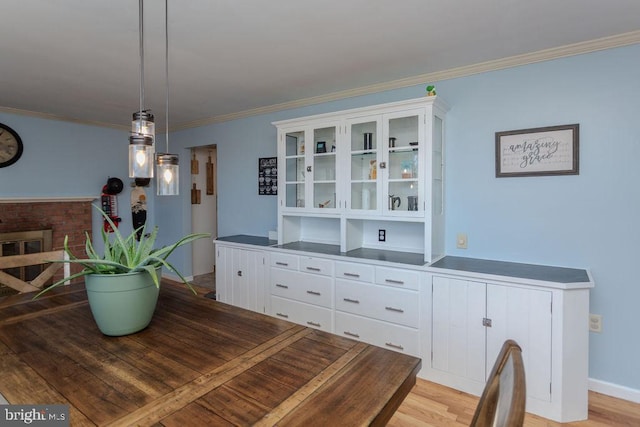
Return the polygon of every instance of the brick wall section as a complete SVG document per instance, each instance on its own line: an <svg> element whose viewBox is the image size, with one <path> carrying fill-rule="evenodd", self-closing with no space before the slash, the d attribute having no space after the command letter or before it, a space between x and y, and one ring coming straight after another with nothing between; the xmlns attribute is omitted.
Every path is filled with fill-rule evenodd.
<svg viewBox="0 0 640 427"><path fill-rule="evenodd" d="M69 235L69 246L77 257L84 257L85 239L85 232L91 233L92 228L91 211L92 207L90 201L72 201L70 202L44 202L0 203L0 232L30 231L35 230L52 229L52 250L62 249L65 236ZM81 270L81 266L71 265L71 272L73 273ZM63 273L59 273L60 279Z"/></svg>

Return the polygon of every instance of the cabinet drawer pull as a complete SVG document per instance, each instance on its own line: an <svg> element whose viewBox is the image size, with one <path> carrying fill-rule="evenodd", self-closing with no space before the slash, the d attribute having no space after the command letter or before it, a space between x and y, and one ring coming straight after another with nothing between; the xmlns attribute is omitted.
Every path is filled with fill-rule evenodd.
<svg viewBox="0 0 640 427"><path fill-rule="evenodd" d="M360 275L355 273L350 273L347 272L343 273L344 276L358 278L360 277Z"/></svg>
<svg viewBox="0 0 640 427"><path fill-rule="evenodd" d="M356 338L358 338L359 340L360 336L356 333L353 333L348 331L344 331L343 334L349 336Z"/></svg>
<svg viewBox="0 0 640 427"><path fill-rule="evenodd" d="M404 281L391 279L385 279L385 282L388 283L403 285L404 283Z"/></svg>
<svg viewBox="0 0 640 427"><path fill-rule="evenodd" d="M289 264L284 262L280 262L276 261L275 264L279 266L285 266L285 267L289 265Z"/></svg>
<svg viewBox="0 0 640 427"><path fill-rule="evenodd" d="M280 312L276 313L277 316L285 318L289 318L289 316L287 314L279 313Z"/></svg>
<svg viewBox="0 0 640 427"><path fill-rule="evenodd" d="M404 347L400 345L388 342L384 344L389 347L401 350L404 350Z"/></svg>
<svg viewBox="0 0 640 427"><path fill-rule="evenodd" d="M306 323L311 326L317 327L321 327L321 324L316 322L311 321L307 321Z"/></svg>
<svg viewBox="0 0 640 427"><path fill-rule="evenodd" d="M320 272L321 270L320 268L312 267L306 267L307 270L316 272Z"/></svg>
<svg viewBox="0 0 640 427"><path fill-rule="evenodd" d="M278 283L277 282L275 286L281 288L288 289L288 286L286 285L280 284Z"/></svg>
<svg viewBox="0 0 640 427"><path fill-rule="evenodd" d="M319 296L321 295L321 293L316 291L307 290L306 292L309 294Z"/></svg>
<svg viewBox="0 0 640 427"><path fill-rule="evenodd" d="M342 299L346 302L358 304L360 303L359 300L356 300L348 298L344 298Z"/></svg>
<svg viewBox="0 0 640 427"><path fill-rule="evenodd" d="M404 313L404 310L402 309L397 308L388 306L385 307L386 310L400 313Z"/></svg>
<svg viewBox="0 0 640 427"><path fill-rule="evenodd" d="M240 271L237 271L237 276L242 277L242 271L238 270Z"/></svg>

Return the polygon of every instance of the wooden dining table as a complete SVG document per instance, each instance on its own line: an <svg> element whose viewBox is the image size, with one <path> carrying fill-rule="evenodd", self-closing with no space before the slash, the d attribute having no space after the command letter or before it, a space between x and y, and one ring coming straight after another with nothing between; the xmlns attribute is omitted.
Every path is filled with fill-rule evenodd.
<svg viewBox="0 0 640 427"><path fill-rule="evenodd" d="M225 304L192 293L184 287L163 281L154 318L146 329L128 336L110 337L101 334L92 318L83 284L60 287L32 301L33 293L0 298L0 392L10 404L32 405L43 404L68 404L70 425L160 425L164 426L275 425L331 426L384 425L414 385L421 363L420 359Z"/></svg>

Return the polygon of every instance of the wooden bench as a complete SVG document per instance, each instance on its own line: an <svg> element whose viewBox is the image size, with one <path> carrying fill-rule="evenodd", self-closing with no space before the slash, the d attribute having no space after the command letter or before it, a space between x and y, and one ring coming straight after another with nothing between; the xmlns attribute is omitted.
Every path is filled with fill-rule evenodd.
<svg viewBox="0 0 640 427"><path fill-rule="evenodd" d="M54 275L60 268L64 268L63 273L65 278L70 276L70 265L66 263L50 262L54 261L68 259L68 256L63 249L55 251L43 252L30 254L5 256L0 257L0 284L8 286L16 290L20 293L39 291ZM14 277L2 270L23 267L39 265L44 265L49 264L37 277L29 282Z"/></svg>

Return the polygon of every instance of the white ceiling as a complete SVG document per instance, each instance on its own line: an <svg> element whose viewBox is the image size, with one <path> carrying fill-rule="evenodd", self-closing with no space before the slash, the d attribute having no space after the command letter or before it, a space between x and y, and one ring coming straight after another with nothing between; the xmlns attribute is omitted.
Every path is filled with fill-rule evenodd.
<svg viewBox="0 0 640 427"><path fill-rule="evenodd" d="M640 42L640 0L200 0L169 0L170 126L175 128L264 107L355 89L553 48L633 32L633 37ZM139 109L138 0L0 0L0 110L15 109L114 126L128 126L132 112ZM164 38L164 0L147 0L144 5L146 108L151 108L161 129L165 119Z"/></svg>

